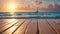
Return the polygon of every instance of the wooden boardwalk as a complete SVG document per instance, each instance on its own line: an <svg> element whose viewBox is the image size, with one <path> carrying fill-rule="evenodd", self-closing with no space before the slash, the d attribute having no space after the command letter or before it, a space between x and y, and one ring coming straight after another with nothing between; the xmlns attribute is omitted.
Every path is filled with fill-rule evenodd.
<svg viewBox="0 0 60 34"><path fill-rule="evenodd" d="M60 34L60 19L0 19L0 34Z"/></svg>

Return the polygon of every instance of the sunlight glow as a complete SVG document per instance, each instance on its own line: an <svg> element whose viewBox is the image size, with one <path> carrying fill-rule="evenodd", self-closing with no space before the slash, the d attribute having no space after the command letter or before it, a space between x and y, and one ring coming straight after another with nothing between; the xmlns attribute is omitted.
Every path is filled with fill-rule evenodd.
<svg viewBox="0 0 60 34"><path fill-rule="evenodd" d="M9 9L13 10L14 9L16 8L15 5L11 4L9 5Z"/></svg>
<svg viewBox="0 0 60 34"><path fill-rule="evenodd" d="M16 9L16 5L11 3L7 5L8 10L10 11L14 11Z"/></svg>
<svg viewBox="0 0 60 34"><path fill-rule="evenodd" d="M14 10L16 7L17 6L13 4L9 4L8 7L9 10Z"/></svg>
<svg viewBox="0 0 60 34"><path fill-rule="evenodd" d="M17 7L16 3L11 3L7 4L7 11L11 13L10 14L14 15L14 11L15 12Z"/></svg>

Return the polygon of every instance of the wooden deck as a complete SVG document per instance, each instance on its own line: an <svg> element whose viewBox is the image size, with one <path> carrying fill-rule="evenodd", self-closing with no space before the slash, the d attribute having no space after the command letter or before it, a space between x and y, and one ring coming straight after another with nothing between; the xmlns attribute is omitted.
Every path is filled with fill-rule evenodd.
<svg viewBox="0 0 60 34"><path fill-rule="evenodd" d="M60 34L60 19L0 19L0 34Z"/></svg>

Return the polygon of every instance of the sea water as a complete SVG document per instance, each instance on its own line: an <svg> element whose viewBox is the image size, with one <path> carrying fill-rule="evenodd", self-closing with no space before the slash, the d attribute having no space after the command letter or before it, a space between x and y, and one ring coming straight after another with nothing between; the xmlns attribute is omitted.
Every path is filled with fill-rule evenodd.
<svg viewBox="0 0 60 34"><path fill-rule="evenodd" d="M0 12L0 17L5 16L5 17L9 16L20 17L32 18L60 18L60 12L15 12L14 15L13 15L8 12Z"/></svg>

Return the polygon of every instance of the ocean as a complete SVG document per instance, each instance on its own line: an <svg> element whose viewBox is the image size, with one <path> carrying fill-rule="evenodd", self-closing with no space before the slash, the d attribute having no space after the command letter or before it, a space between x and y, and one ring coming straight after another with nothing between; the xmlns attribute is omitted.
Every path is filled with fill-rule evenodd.
<svg viewBox="0 0 60 34"><path fill-rule="evenodd" d="M56 19L60 18L60 12L14 12L14 14L12 14L9 12L0 12L0 18L5 17L9 17L13 18L11 16L18 18L40 18L44 19L45 18L50 18L48 19L53 18L51 19L56 18Z"/></svg>

